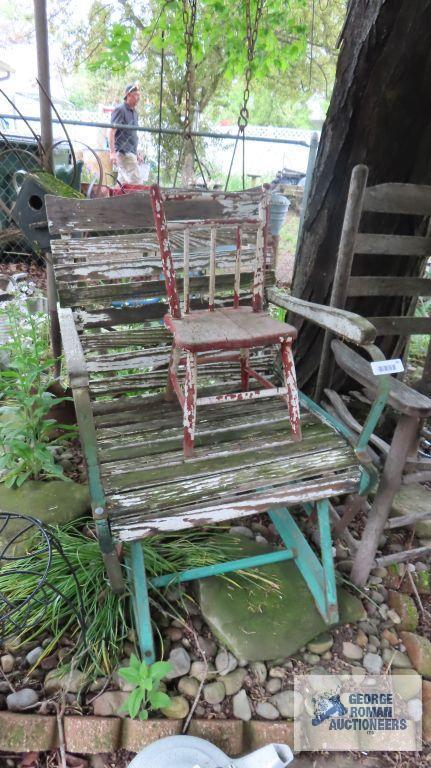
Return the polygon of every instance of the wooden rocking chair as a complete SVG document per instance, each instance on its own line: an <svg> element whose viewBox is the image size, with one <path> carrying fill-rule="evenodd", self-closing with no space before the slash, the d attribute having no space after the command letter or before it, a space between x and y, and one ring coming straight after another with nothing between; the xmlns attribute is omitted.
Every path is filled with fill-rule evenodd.
<svg viewBox="0 0 431 768"><path fill-rule="evenodd" d="M263 311L267 232L268 190L263 188L261 199L238 195L223 194L223 209L214 214L214 196L205 194L197 198L198 210L192 208L193 218L167 224L164 200L184 201L184 205L190 207L191 195L180 193L162 193L159 185L153 185L150 191L156 229L158 237L170 312L164 318L165 325L173 333L173 343L169 366L166 399L171 400L175 392L183 410L184 455L189 458L193 453L197 405L209 405L231 401L249 400L273 396L283 396L288 407L292 433L295 440L301 440L299 404L294 363L291 346L297 334L294 327L278 320ZM192 229L210 229L209 280L209 308L191 312L189 289L189 238ZM236 251L234 297L233 306L216 308L215 302L216 260L216 236L219 229L233 231ZM200 362L221 362L237 360L240 365L242 391L197 398L197 367ZM250 350L269 345L280 345L284 387L274 387L274 383L250 367ZM252 307L239 306L242 242L244 230L255 235L256 253L254 273ZM184 308L182 315L169 237L169 232L180 228L184 234L183 292ZM249 377L257 379L264 389L249 391ZM186 365L184 391L178 376L178 369L181 364Z"/></svg>

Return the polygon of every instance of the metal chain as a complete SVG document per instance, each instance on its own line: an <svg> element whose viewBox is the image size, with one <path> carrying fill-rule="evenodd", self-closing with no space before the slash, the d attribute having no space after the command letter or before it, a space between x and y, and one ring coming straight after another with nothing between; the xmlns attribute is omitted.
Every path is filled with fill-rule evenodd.
<svg viewBox="0 0 431 768"><path fill-rule="evenodd" d="M185 114L184 123L183 142L178 160L174 181L174 187L175 187L183 155L185 142L189 141L192 150L205 186L207 189L207 184L204 173L191 132L192 128L190 118L192 90L192 51L196 19L197 4L197 0L183 0L182 12L184 31L184 38L186 50L186 74L185 81L186 85L185 96Z"/></svg>
<svg viewBox="0 0 431 768"><path fill-rule="evenodd" d="M243 95L243 102L238 119L238 128L243 133L247 125L249 117L248 107L248 103L250 95L250 84L252 76L252 64L254 59L256 42L257 40L259 23L262 15L265 0L256 0L256 10L253 25L251 18L251 0L245 0L246 18L247 52L247 66L245 72L245 87Z"/></svg>
<svg viewBox="0 0 431 768"><path fill-rule="evenodd" d="M238 122L238 131L234 147L230 165L225 185L225 191L227 191L238 143L241 136L242 142L242 187L245 188L245 129L248 124L249 115L248 108L248 103L250 95L250 85L252 77L252 65L254 58L259 25L265 2L265 0L256 0L256 9L253 24L251 18L251 0L245 0L246 20L247 54L247 66L245 72L245 86L243 96L243 102L239 113Z"/></svg>
<svg viewBox="0 0 431 768"><path fill-rule="evenodd" d="M196 17L197 0L183 0L183 12L182 10L184 29L184 36L186 51L186 78L185 107L185 111L184 132L189 135L190 131L191 93L192 87L192 50Z"/></svg>

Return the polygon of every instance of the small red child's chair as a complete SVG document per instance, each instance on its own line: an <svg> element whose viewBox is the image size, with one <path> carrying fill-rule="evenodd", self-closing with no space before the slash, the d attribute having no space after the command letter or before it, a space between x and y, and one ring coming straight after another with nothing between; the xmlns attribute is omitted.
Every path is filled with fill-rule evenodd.
<svg viewBox="0 0 431 768"><path fill-rule="evenodd" d="M301 440L299 404L294 363L291 347L297 333L294 327L273 318L263 310L269 192L264 188L257 198L255 191L239 193L201 192L163 193L158 185L152 185L150 193L160 250L170 312L164 316L164 323L174 336L168 372L167 399L172 399L175 393L183 409L184 443L184 455L189 458L193 453L197 405L203 405L276 396L286 399L294 439ZM189 273L190 253L190 231L199 229L210 229L209 280L209 309L190 311ZM223 228L235 232L235 264L233 306L215 307L216 249L217 230ZM197 363L221 362L237 360L240 365L242 392L197 397ZM284 387L275 387L273 383L250 367L250 349L273 345L280 345ZM243 233L255 233L255 259L252 306L240 306L240 286ZM182 230L184 235L183 298L183 314L181 310L169 236L169 231ZM178 377L178 367L186 363L184 392ZM256 378L263 388L248 391L250 377ZM166 219L165 204L169 214L169 224Z"/></svg>

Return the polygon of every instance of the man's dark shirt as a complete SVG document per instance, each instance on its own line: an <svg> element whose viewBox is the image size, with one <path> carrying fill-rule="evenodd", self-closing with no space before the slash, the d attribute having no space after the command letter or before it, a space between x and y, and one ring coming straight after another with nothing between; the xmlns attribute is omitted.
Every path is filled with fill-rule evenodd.
<svg viewBox="0 0 431 768"><path fill-rule="evenodd" d="M131 152L137 155L138 139L137 131L130 130L116 129L114 143L116 152L125 153ZM121 105L117 106L112 112L111 119L111 124L123 124L133 126L138 126L138 120L137 112L133 109L124 101Z"/></svg>

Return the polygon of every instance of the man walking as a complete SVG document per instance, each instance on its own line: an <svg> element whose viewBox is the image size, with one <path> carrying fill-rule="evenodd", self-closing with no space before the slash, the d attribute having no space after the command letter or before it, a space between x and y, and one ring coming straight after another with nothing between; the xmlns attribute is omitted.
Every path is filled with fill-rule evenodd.
<svg viewBox="0 0 431 768"><path fill-rule="evenodd" d="M110 159L118 167L118 179L120 183L133 184L141 184L141 176L138 166L138 136L137 131L130 128L138 126L138 116L136 110L140 97L139 85L133 84L126 86L123 103L113 110L110 123L125 125L125 128L111 128L109 133Z"/></svg>

